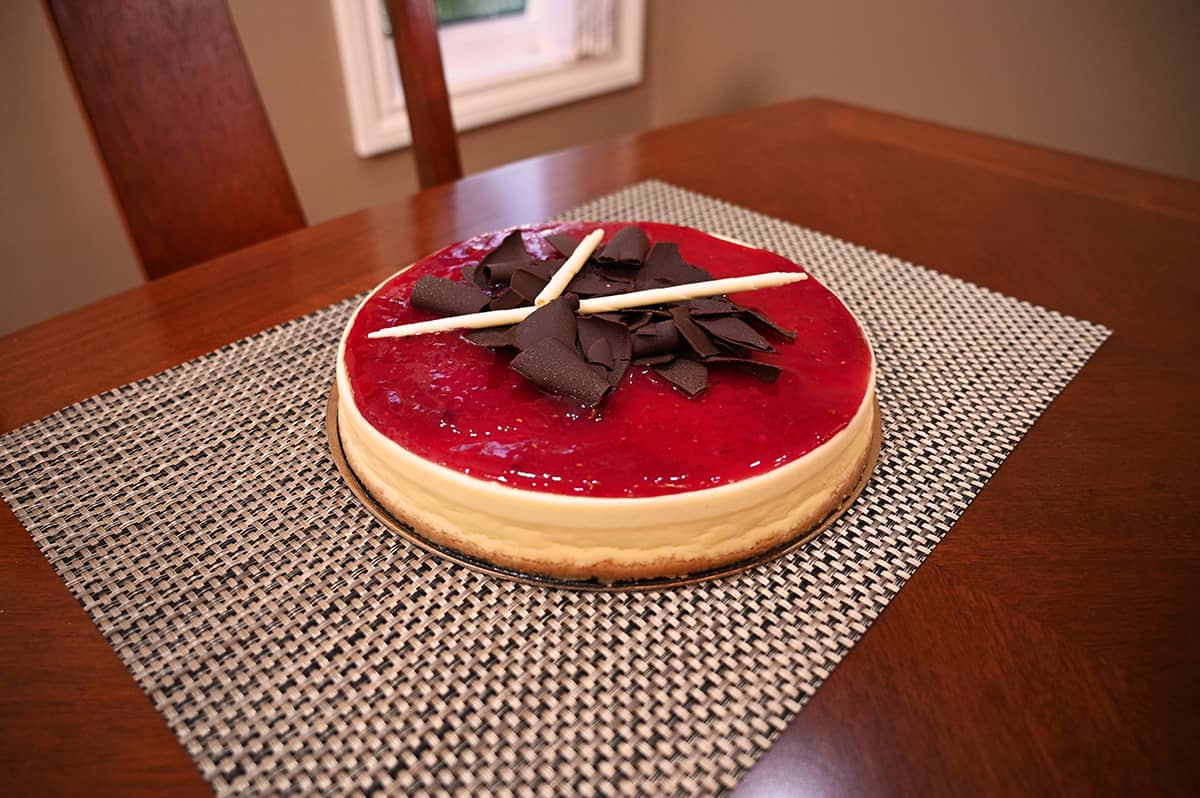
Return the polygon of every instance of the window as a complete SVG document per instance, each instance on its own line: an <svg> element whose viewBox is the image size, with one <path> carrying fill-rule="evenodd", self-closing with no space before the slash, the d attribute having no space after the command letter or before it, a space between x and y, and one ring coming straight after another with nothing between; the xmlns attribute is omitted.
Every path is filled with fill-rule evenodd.
<svg viewBox="0 0 1200 798"><path fill-rule="evenodd" d="M438 22L442 25L525 12L526 0L434 0Z"/></svg>
<svg viewBox="0 0 1200 798"><path fill-rule="evenodd" d="M439 36L456 129L465 130L635 84L641 80L644 0L438 0ZM385 11L380 0L332 0L356 151L362 158L408 145L412 141Z"/></svg>

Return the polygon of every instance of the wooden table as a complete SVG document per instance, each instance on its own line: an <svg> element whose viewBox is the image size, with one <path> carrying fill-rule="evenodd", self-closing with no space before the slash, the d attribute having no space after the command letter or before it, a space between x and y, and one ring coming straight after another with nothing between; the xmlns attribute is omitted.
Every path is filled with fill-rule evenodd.
<svg viewBox="0 0 1200 798"><path fill-rule="evenodd" d="M739 795L1163 794L1197 789L1190 744L1200 734L1200 645L1198 641L1200 338L1200 185L823 101L804 101L719 117L534 158L304 230L198 266L0 340L0 428L11 429L90 395L139 378L367 288L426 251L476 232L539 219L642 179L657 178L820 230L1115 329L1113 336L1043 416L945 539L737 791ZM204 794L209 790L168 729L6 506L0 512L0 786L8 794Z"/></svg>

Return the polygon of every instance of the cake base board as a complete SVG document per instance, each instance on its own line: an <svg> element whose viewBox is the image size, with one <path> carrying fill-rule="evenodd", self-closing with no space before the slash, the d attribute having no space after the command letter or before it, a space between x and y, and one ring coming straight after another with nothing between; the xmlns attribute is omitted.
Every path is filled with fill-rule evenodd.
<svg viewBox="0 0 1200 798"><path fill-rule="evenodd" d="M355 497L373 517L391 531L427 551L478 572L535 586L581 591L637 591L670 588L733 576L777 559L805 544L828 529L857 499L872 475L878 458L881 441L881 419L877 399L874 405L870 449L864 468L854 488L837 508L816 525L799 533L785 543L751 557L713 569L683 576L608 582L592 579L566 579L504 568L428 539L394 516L371 495L349 465L342 447L338 419L338 391L336 384L330 390L326 412L326 430L331 456L343 479Z"/></svg>

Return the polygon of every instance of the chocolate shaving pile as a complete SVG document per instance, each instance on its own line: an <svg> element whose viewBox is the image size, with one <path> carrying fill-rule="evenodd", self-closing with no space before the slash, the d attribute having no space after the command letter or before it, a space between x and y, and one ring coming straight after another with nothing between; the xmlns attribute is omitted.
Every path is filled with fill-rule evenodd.
<svg viewBox="0 0 1200 798"><path fill-rule="evenodd" d="M713 275L683 260L675 243L661 242L651 245L642 229L631 225L618 230L603 247L597 249L567 286L566 292L512 327L475 330L464 335L469 342L489 348L517 350L510 366L542 390L594 407L619 385L630 365L649 365L656 374L691 397L705 391L711 366L737 367L768 383L778 378L779 366L752 358L752 352L774 352L767 336L793 341L796 333L782 328L760 312L737 304L726 297L701 298L658 306L577 317L578 299L711 280ZM463 268L461 282L427 275L418 278L411 295L412 306L445 316L528 306L580 242L570 236L556 233L545 238L563 257L537 261L525 250L520 231L514 230L477 265Z"/></svg>

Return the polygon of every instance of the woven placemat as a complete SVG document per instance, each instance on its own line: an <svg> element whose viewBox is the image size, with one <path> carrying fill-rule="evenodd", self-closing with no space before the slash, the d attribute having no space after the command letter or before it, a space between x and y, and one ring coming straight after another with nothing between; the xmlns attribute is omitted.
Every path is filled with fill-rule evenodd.
<svg viewBox="0 0 1200 798"><path fill-rule="evenodd" d="M884 432L877 472L860 499L828 533L783 559L731 579L650 593L575 593L504 582L437 559L381 528L353 498L330 459L323 427L338 334L358 299L349 299L159 374L84 401L0 438L0 491L166 720L218 794L249 792L546 795L713 794L732 787L772 742L937 543L1038 416L1102 342L1109 331L811 231L658 182L646 182L578 208L569 218L658 220L708 229L769 248L802 263L844 298L866 325L876 348Z"/></svg>

